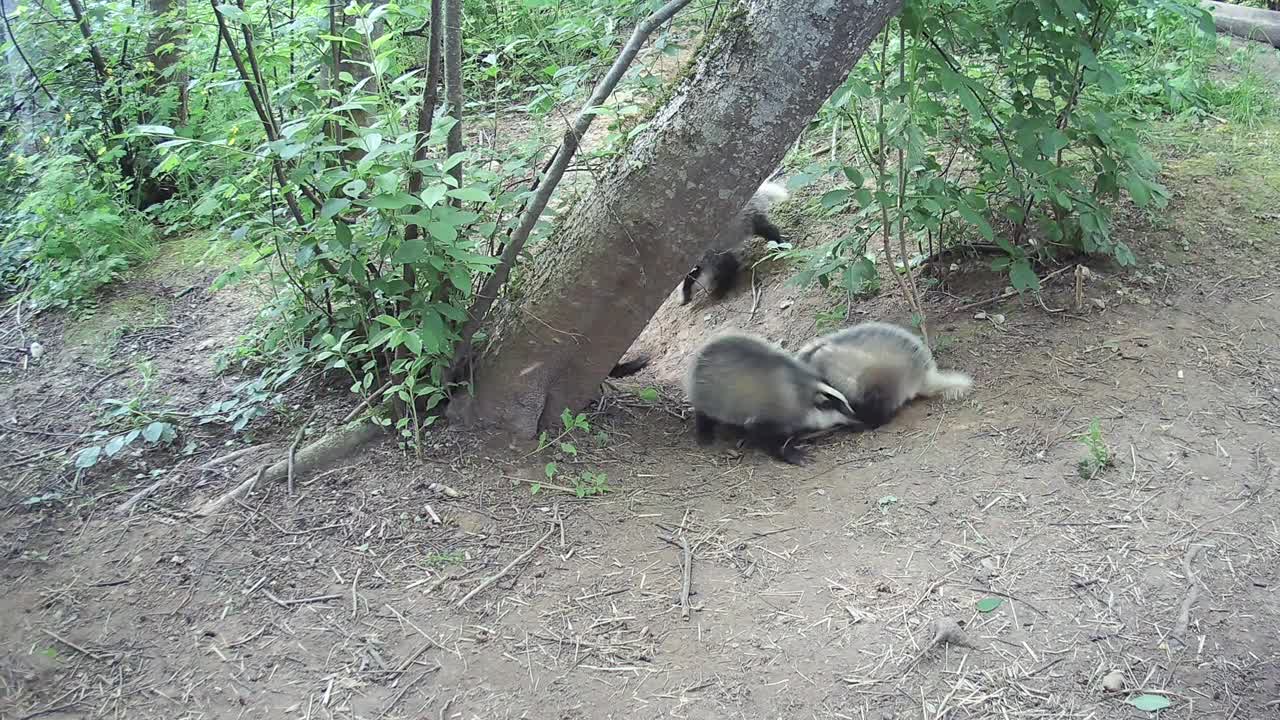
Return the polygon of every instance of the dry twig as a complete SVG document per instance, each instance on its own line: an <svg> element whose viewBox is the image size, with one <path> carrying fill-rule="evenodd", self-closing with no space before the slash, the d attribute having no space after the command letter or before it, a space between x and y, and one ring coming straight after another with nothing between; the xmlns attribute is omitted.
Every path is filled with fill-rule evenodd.
<svg viewBox="0 0 1280 720"><path fill-rule="evenodd" d="M503 568L493 575L487 578L465 595L455 605L459 607L463 606L466 602L504 576L517 565L525 560L545 542L557 529L554 525L537 541L533 545Z"/></svg>

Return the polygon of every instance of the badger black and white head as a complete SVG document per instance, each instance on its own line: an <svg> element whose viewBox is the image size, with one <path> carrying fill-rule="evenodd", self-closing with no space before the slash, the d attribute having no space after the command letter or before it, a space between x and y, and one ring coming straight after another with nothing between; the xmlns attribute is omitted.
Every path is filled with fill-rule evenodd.
<svg viewBox="0 0 1280 720"><path fill-rule="evenodd" d="M780 231L768 218L768 211L773 205L786 199L788 194L785 188L777 183L766 181L755 192L735 218L734 225L725 237L734 243L726 249L709 249L684 278L681 287L681 305L688 304L692 298L693 286L697 284L703 286L712 300L719 300L734 288L744 262L747 241L754 235L779 244L783 240Z"/></svg>
<svg viewBox="0 0 1280 720"><path fill-rule="evenodd" d="M718 424L745 432L748 440L784 462L798 465L805 461L804 454L790 445L791 438L801 433L855 423L855 414L847 399L839 390L822 381L814 370L783 349L759 337L740 333L724 333L710 340L693 356L686 378L686 392L694 410L696 440L703 446L712 441Z"/></svg>
<svg viewBox="0 0 1280 720"><path fill-rule="evenodd" d="M819 337L802 347L797 355L800 360L810 365L824 381L845 394L860 422L873 429L888 423L906 403L917 397L943 396L949 399L961 397L972 388L972 379L965 373L939 370L929 348L913 333L899 326L881 322L867 322Z"/></svg>

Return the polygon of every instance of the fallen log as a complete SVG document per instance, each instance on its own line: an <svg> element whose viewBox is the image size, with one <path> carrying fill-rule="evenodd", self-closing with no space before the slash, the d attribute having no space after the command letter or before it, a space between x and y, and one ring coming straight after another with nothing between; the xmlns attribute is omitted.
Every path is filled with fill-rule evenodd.
<svg viewBox="0 0 1280 720"><path fill-rule="evenodd" d="M1227 33L1245 39L1267 43L1280 50L1280 12L1209 0L1202 0L1202 6L1212 13L1216 29L1220 33Z"/></svg>

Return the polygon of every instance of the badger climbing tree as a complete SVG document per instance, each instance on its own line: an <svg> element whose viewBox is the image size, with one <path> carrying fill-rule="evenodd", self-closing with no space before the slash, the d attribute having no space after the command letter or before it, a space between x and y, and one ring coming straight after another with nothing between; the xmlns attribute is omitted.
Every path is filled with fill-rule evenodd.
<svg viewBox="0 0 1280 720"><path fill-rule="evenodd" d="M488 327L489 344L473 368L474 396L455 398L448 409L453 423L503 430L528 439L565 409L583 405L698 256L715 243L718 232L780 161L805 126L858 60L876 34L901 9L902 0L822 0L804 4L781 0L759 0L726 21L649 124L608 170L560 230L554 245L541 252L524 280L522 300L496 307Z"/></svg>

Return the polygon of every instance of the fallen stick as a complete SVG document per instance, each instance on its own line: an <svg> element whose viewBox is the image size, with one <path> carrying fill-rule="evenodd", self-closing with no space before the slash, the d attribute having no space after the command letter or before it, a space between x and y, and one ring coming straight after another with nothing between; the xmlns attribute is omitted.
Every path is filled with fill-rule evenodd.
<svg viewBox="0 0 1280 720"><path fill-rule="evenodd" d="M264 447L263 445L254 445L237 450L220 457L213 459L198 467L201 470L207 470L231 462L248 454Z"/></svg>
<svg viewBox="0 0 1280 720"><path fill-rule="evenodd" d="M269 591L264 589L263 592L267 598L279 605L286 608L294 605L305 604L316 602L323 602L344 597L342 594L332 594L303 598L287 600L280 599Z"/></svg>
<svg viewBox="0 0 1280 720"><path fill-rule="evenodd" d="M1188 585L1170 637L1183 646L1187 645L1184 638L1189 626L1190 618L1190 612L1198 600L1202 589L1199 579L1192 571L1191 565L1204 547L1203 545L1194 544L1189 547L1182 562Z"/></svg>
<svg viewBox="0 0 1280 720"><path fill-rule="evenodd" d="M126 514L131 512L136 505L169 482L170 478L166 476L156 480L150 485L136 493L116 508L116 512L120 514Z"/></svg>
<svg viewBox="0 0 1280 720"><path fill-rule="evenodd" d="M311 416L299 427L289 448L286 459L287 467L287 493L291 498L294 494L294 488L295 458L298 447L304 436L306 428L316 416L318 410L312 412Z"/></svg>
<svg viewBox="0 0 1280 720"><path fill-rule="evenodd" d="M537 541L523 553L495 574L487 578L469 592L454 605L460 608L469 600L501 578L517 565L526 559L544 543L557 529L554 525Z"/></svg>
<svg viewBox="0 0 1280 720"><path fill-rule="evenodd" d="M372 422L365 421L344 427L321 437L311 444L298 451L295 458L295 474L302 475L323 470L341 460L348 458L362 446L380 435L381 429ZM287 478L289 460L286 458L259 470L256 477L250 477L222 496L208 502L193 512L196 517L207 517L217 512L224 506L245 494L259 482L273 482Z"/></svg>
<svg viewBox="0 0 1280 720"><path fill-rule="evenodd" d="M692 555L686 537L681 533L679 540L682 551L682 581L681 598L682 618L687 621L690 616L690 609L691 575Z"/></svg>

